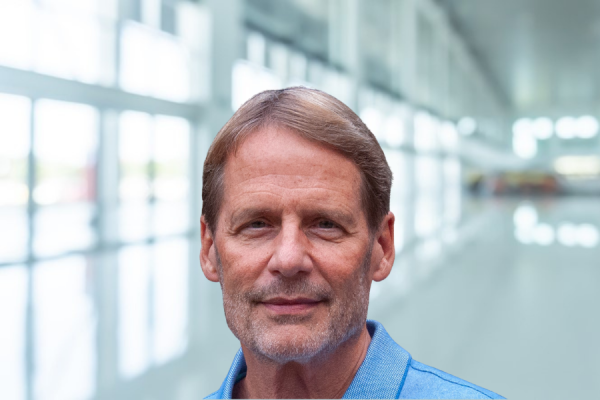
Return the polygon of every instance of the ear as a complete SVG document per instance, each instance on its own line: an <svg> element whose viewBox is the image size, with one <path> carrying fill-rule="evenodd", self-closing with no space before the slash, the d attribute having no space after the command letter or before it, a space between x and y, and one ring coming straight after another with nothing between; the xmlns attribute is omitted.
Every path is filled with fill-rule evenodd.
<svg viewBox="0 0 600 400"><path fill-rule="evenodd" d="M374 244L378 253L381 255L377 263L374 267L373 276L373 280L377 282L384 280L390 274L395 258L394 233L394 227L395 217L392 212L390 212L384 217Z"/></svg>
<svg viewBox="0 0 600 400"><path fill-rule="evenodd" d="M204 274L207 279L213 282L219 282L219 276L217 266L217 261L215 247L214 236L207 224L204 216L202 216L200 221L201 225L201 240L200 263Z"/></svg>

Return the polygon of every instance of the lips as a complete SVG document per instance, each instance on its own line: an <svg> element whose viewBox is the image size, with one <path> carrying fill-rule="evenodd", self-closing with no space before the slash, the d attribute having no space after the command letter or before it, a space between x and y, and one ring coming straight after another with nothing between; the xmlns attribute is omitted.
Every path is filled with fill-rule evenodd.
<svg viewBox="0 0 600 400"><path fill-rule="evenodd" d="M262 303L268 310L276 314L295 314L307 312L313 309L322 302L319 300L307 298L273 298L267 300Z"/></svg>

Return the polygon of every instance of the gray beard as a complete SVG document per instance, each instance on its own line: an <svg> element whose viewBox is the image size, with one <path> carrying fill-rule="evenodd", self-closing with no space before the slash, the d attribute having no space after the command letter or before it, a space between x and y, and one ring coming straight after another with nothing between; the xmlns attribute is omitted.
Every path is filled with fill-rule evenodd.
<svg viewBox="0 0 600 400"><path fill-rule="evenodd" d="M223 269L218 252L216 254L226 320L230 329L240 342L258 356L279 364L294 362L305 363L328 355L350 338L358 334L365 325L368 310L370 285L366 278L369 270L373 243L371 243L361 265L352 281L357 283L347 288L337 298L329 287L323 287L310 282L305 278L279 278L265 287L250 290L244 293L225 287L223 277ZM303 296L322 300L328 308L327 319L314 323L311 327L309 335L296 335L284 343L269 333L269 327L275 324L281 326L299 324L312 317L288 315L281 316L265 321L252 317L259 302L273 296L284 295L288 297Z"/></svg>

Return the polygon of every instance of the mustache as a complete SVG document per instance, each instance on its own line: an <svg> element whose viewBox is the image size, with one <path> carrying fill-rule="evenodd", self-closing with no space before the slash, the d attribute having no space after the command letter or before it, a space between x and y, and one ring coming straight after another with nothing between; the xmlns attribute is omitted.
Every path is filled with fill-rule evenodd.
<svg viewBox="0 0 600 400"><path fill-rule="evenodd" d="M311 282L304 278L292 280L284 279L279 278L268 285L250 290L241 295L244 300L254 303L259 303L274 297L284 296L287 297L305 297L321 301L330 301L333 297L333 292L330 288Z"/></svg>

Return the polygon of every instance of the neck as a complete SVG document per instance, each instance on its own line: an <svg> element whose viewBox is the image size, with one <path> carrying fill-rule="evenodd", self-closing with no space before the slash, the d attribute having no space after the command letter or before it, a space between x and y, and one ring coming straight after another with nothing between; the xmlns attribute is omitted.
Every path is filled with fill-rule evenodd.
<svg viewBox="0 0 600 400"><path fill-rule="evenodd" d="M246 377L235 385L233 392L233 398L341 398L349 387L365 357L370 343L371 338L366 326L355 336L348 339L336 349L323 358L315 357L315 359L305 363L290 362L285 364L278 364L254 353L243 345L242 346L247 366L247 372Z"/></svg>

